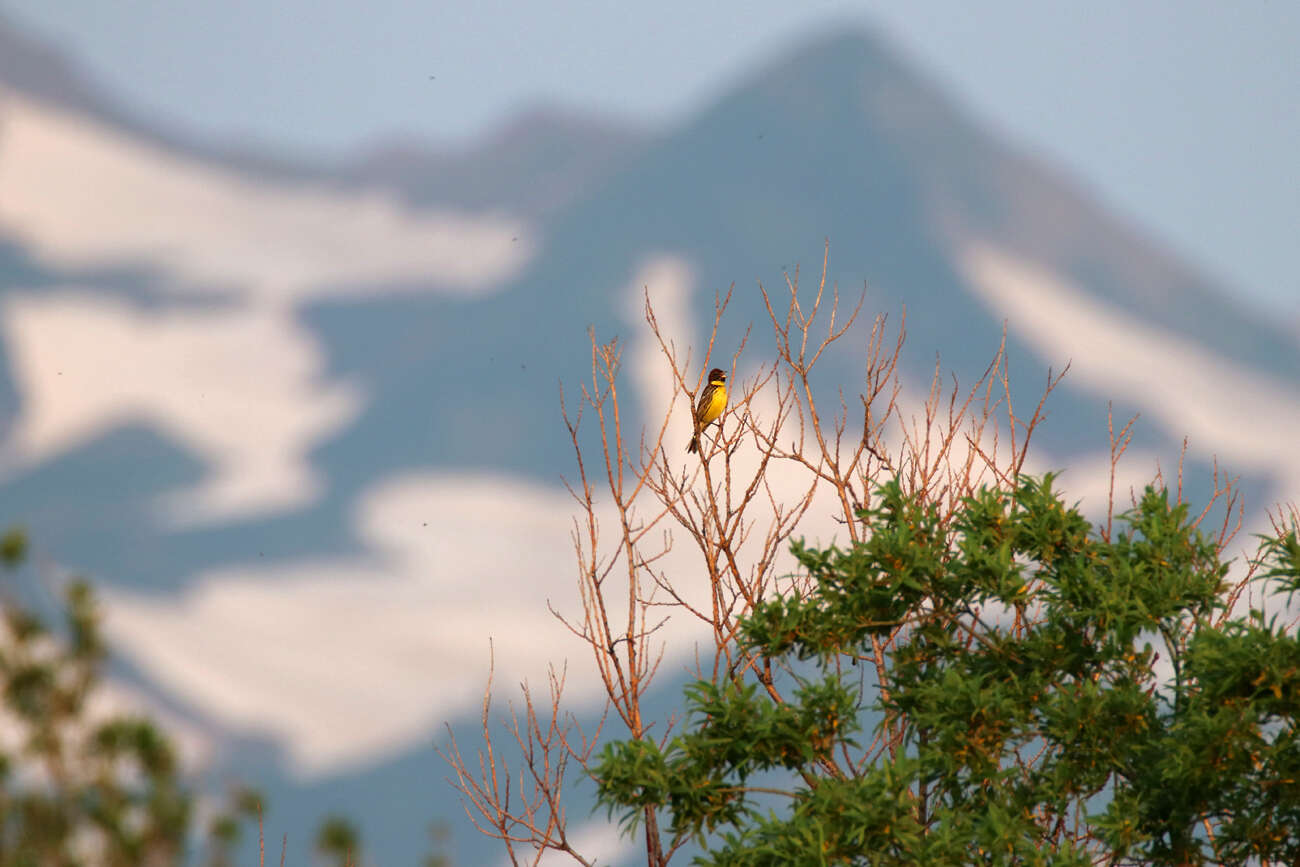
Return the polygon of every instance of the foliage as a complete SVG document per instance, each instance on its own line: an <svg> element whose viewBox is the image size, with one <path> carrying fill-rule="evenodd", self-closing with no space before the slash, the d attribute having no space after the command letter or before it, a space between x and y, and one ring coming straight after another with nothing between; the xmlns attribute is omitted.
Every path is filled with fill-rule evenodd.
<svg viewBox="0 0 1300 867"><path fill-rule="evenodd" d="M316 834L316 850L332 863L345 867L355 864L354 857L359 847L360 841L359 834L355 826L350 820L343 816L331 815L322 820Z"/></svg>
<svg viewBox="0 0 1300 867"><path fill-rule="evenodd" d="M100 633L98 608L89 585L77 579L65 586L62 630L51 629L43 620L8 596L0 598L0 690L3 702L3 738L0 742L0 867L73 867L85 864L127 867L179 864L187 852L194 815L194 798L182 783L175 747L151 719L129 714L105 715L96 708L106 650ZM239 823L250 812L239 804L213 821L210 864L231 864L230 847L238 839ZM0 541L0 561L12 570L25 559L27 542L21 530L9 530Z"/></svg>
<svg viewBox="0 0 1300 867"><path fill-rule="evenodd" d="M1165 490L1148 486L1113 536L1061 501L1050 475L1004 488L981 487L950 513L893 480L880 487L874 506L859 511L860 539L843 549L793 545L812 589L763 600L741 622L742 649L783 671L796 687L783 704L771 700L761 665L722 683L702 679L687 688L688 721L681 733L663 743L638 737L609 743L592 768L602 803L635 827L650 808L667 812L669 831L711 846L704 863L738 865L865 863L1113 864L1300 863L1300 644L1294 624L1256 608L1239 617L1230 610L1242 587L1230 581L1220 547ZM1247 582L1259 600L1300 590L1300 547L1294 527L1281 526L1262 545ZM884 679L865 676L877 647L882 648ZM860 730L874 714L874 742Z"/></svg>
<svg viewBox="0 0 1300 867"><path fill-rule="evenodd" d="M208 829L207 867L233 867L237 862L236 851L243 838L244 825L256 822L259 832L259 850L263 853L259 860L265 862L264 850L265 842L262 838L263 807L264 799L260 791L244 786L238 786L228 796L226 809L213 818Z"/></svg>

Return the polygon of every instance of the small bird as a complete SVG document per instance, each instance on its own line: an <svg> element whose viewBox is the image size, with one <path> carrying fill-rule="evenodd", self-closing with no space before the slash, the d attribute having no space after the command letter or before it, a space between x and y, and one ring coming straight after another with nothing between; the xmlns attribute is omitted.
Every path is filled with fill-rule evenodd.
<svg viewBox="0 0 1300 867"><path fill-rule="evenodd" d="M694 433L687 448L688 452L698 452L700 447L699 438L700 434L707 425L718 419L726 407L727 401L726 375L723 370L715 368L708 373L708 384L701 394L694 412Z"/></svg>

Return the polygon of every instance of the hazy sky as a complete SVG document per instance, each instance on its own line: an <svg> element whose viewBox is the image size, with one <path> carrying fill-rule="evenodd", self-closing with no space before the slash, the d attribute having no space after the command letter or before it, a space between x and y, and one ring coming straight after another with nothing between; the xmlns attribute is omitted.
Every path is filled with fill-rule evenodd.
<svg viewBox="0 0 1300 867"><path fill-rule="evenodd" d="M382 135L405 130L443 141L472 137L526 104L545 98L616 114L648 127L682 118L810 31L847 19L872 23L890 34L916 63L1015 143L1038 151L1089 185L1107 204L1241 295L1291 318L1300 315L1300 4L1291 0L1099 0L1043 3L1036 0L915 0L909 3L766 0L721 3L663 0L654 3L391 0L0 0L17 21L63 44L128 105L186 131L225 138L250 137L280 148L330 156Z"/></svg>

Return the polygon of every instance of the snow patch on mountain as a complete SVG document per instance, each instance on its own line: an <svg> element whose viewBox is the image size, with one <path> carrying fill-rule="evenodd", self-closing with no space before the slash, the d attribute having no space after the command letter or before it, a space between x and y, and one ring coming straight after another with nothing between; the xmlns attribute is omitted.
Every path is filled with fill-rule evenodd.
<svg viewBox="0 0 1300 867"><path fill-rule="evenodd" d="M2 453L8 469L33 466L72 450L120 425L143 420L182 443L210 465L209 477L197 487L160 503L160 518L173 525L262 514L301 505L321 495L324 483L307 460L312 447L355 417L363 403L358 389L346 383L321 381L325 360L312 337L275 310L243 306L206 310L143 310L126 301L81 290L36 294L10 293L0 306L0 325L21 407Z"/></svg>
<svg viewBox="0 0 1300 867"><path fill-rule="evenodd" d="M393 291L483 294L518 274L537 250L529 225L505 215L406 208L387 195L269 182L179 155L97 121L0 88L0 237L12 237L35 259L53 268L141 267L161 275L160 288L177 296L214 296L218 304L174 310L136 305L97 293L92 285L28 293L11 289L0 312L0 327L20 405L10 435L0 447L0 472L29 468L76 448L122 424L145 420L209 463L206 481L159 504L165 526L185 526L259 517L316 502L325 484L308 462L309 450L358 416L363 398L353 383L324 381L325 360L318 340L296 317L301 304L329 297L370 296Z"/></svg>
<svg viewBox="0 0 1300 867"><path fill-rule="evenodd" d="M502 215L406 208L388 194L343 192L303 185L277 185L174 154L81 116L60 111L12 92L0 91L0 234L13 235L48 265L70 267L142 265L160 269L178 281L173 290L190 293L235 291L256 302L278 304L395 290L481 293L492 289L520 271L535 250L534 236L520 219Z"/></svg>
<svg viewBox="0 0 1300 867"><path fill-rule="evenodd" d="M1295 383L1288 383L1216 355L1211 349L1136 319L1100 301L1059 275L986 244L969 244L960 257L969 283L987 306L1055 368L1070 362L1069 381L1106 399L1127 400L1143 407L1144 416L1158 422L1175 442L1188 437L1188 455L1208 463L1216 457L1230 473L1249 472L1276 479L1275 496L1286 497L1300 489L1300 450L1296 449L1296 431L1300 429L1300 391Z"/></svg>
<svg viewBox="0 0 1300 867"><path fill-rule="evenodd" d="M113 590L105 593L108 638L164 687L211 719L236 731L270 736L284 746L294 772L307 778L358 767L431 738L443 720L474 713L487 680L490 642L495 651L497 682L510 689L525 678L544 684L546 662L574 654L573 638L545 612L548 599L572 596L571 500L566 493L509 479L413 474L385 482L367 495L357 513L357 526L375 554L365 558L226 568L204 575L192 590L173 600ZM591 696L591 683L573 679L573 697Z"/></svg>

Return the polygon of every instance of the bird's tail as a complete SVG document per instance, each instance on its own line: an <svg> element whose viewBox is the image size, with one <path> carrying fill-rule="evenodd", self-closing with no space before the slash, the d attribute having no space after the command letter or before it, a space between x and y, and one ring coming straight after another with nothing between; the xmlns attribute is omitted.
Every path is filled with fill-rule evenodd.
<svg viewBox="0 0 1300 867"><path fill-rule="evenodd" d="M695 453L699 451L699 437L697 433L691 439L687 449L688 453Z"/></svg>

